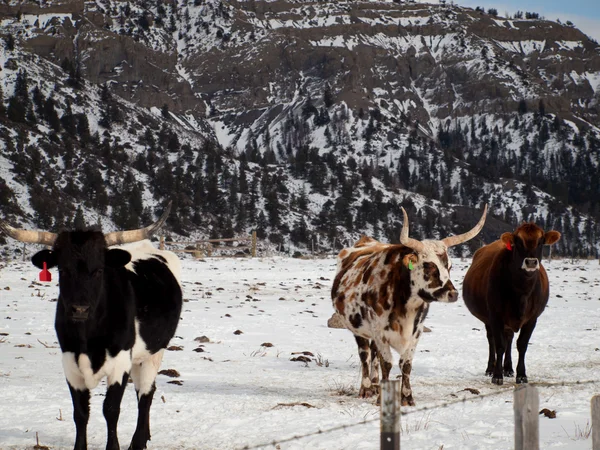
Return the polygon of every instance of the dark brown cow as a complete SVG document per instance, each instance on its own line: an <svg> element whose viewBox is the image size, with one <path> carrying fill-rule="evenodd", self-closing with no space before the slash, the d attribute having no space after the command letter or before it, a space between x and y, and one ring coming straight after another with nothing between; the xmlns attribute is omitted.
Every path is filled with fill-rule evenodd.
<svg viewBox="0 0 600 450"><path fill-rule="evenodd" d="M541 263L543 246L553 244L559 240L561 234L554 230L545 232L534 223L524 223L513 233L503 233L500 239L477 250L463 283L463 297L470 312L485 324L489 346L489 356L486 375L492 376L492 382L499 385L503 384L503 376L513 376L511 349L514 333L520 331L517 343L519 354L516 379L516 383L527 383L525 364L525 356L529 341L537 321L547 304L549 296L549 286L547 274Z"/></svg>
<svg viewBox="0 0 600 450"><path fill-rule="evenodd" d="M343 326L353 332L358 345L362 368L361 397L368 397L378 393L379 362L381 366L383 380L387 380L393 364L390 347L400 353L400 366L402 374L402 387L401 396L403 405L414 405L410 383L410 376L414 352L423 328L423 323L432 301L455 302L458 298L458 293L450 280L449 271L451 266L447 251L449 247L462 243L476 236L484 225L487 209L487 205L477 225L467 233L438 240L419 241L408 237L408 219L404 210L404 222L399 245L385 244L364 236L353 247L342 250L338 257L338 270L332 288L333 305L341 320Z"/></svg>

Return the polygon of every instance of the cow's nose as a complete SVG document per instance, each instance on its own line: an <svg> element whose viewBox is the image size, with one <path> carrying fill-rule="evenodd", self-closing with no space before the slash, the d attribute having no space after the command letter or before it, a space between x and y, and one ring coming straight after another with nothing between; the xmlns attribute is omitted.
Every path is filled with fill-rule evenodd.
<svg viewBox="0 0 600 450"><path fill-rule="evenodd" d="M458 299L458 291L454 290L455 291L450 291L448 294L448 302L453 303L451 302L456 302Z"/></svg>
<svg viewBox="0 0 600 450"><path fill-rule="evenodd" d="M79 305L72 305L71 311L72 313L73 318L80 319L87 319L89 312L89 306Z"/></svg>
<svg viewBox="0 0 600 450"><path fill-rule="evenodd" d="M525 258L524 263L526 269L530 269L535 270L539 268L539 262L537 258Z"/></svg>

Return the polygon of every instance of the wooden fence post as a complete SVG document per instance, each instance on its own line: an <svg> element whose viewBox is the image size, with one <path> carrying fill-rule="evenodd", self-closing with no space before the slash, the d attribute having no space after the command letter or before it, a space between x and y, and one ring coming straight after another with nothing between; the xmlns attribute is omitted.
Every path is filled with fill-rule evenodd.
<svg viewBox="0 0 600 450"><path fill-rule="evenodd" d="M400 423L401 403L401 380L388 380L381 382L381 409L380 422L381 426L380 435L380 450L400 450L400 433L401 427Z"/></svg>
<svg viewBox="0 0 600 450"><path fill-rule="evenodd" d="M257 238L256 230L252 232L251 251L251 255L252 257L256 257Z"/></svg>
<svg viewBox="0 0 600 450"><path fill-rule="evenodd" d="M165 248L165 238L162 234L160 237L159 249L162 250L166 249Z"/></svg>
<svg viewBox="0 0 600 450"><path fill-rule="evenodd" d="M595 395L591 401L592 432L592 450L600 450L600 395Z"/></svg>
<svg viewBox="0 0 600 450"><path fill-rule="evenodd" d="M515 389L514 394L515 437L515 450L539 450L539 398L537 390L534 386L524 385Z"/></svg>

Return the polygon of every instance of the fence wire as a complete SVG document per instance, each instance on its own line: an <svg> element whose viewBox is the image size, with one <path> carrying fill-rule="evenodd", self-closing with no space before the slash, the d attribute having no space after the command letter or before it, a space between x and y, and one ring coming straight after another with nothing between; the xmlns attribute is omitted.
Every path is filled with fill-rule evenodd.
<svg viewBox="0 0 600 450"><path fill-rule="evenodd" d="M365 419L358 422L333 427L319 430L305 434L297 435L291 437L255 445L247 445L237 450L253 450L271 446L275 447L280 444L286 443L310 437L347 429L371 423L380 421L380 417L369 419ZM498 396L512 391L520 386L513 387L508 385L504 388L487 394L481 394L468 398L466 397L437 404L414 409L409 411L402 411L401 417L407 416L439 409L443 409L458 404L476 401ZM600 384L600 380L584 380L586 381L556 382L534 382L528 383L528 385L542 388L551 387L581 386L595 384Z"/></svg>

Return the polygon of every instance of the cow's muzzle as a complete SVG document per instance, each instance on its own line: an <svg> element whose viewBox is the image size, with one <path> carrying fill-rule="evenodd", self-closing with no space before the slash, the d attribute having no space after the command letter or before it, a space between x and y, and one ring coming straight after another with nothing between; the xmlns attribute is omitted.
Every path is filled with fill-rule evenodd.
<svg viewBox="0 0 600 450"><path fill-rule="evenodd" d="M89 315L89 306L73 305L71 307L71 319L75 321L80 321L87 320Z"/></svg>
<svg viewBox="0 0 600 450"><path fill-rule="evenodd" d="M452 290L448 292L448 302L451 303L456 302L458 299L458 291L454 290Z"/></svg>
<svg viewBox="0 0 600 450"><path fill-rule="evenodd" d="M535 271L539 270L539 262L538 258L526 258L523 260L522 269L523 269L527 271Z"/></svg>

